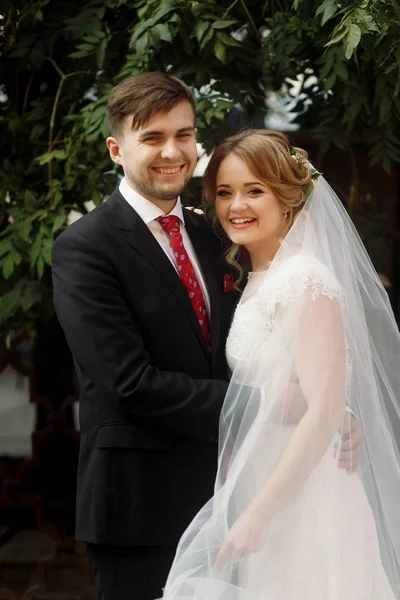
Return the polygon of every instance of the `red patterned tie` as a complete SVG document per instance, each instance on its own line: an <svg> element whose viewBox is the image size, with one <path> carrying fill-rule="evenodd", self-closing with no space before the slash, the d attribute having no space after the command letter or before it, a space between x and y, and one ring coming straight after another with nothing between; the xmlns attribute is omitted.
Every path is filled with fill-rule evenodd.
<svg viewBox="0 0 400 600"><path fill-rule="evenodd" d="M179 217L173 215L171 216L161 217L157 218L163 228L169 235L170 243L177 265L179 274L182 282L188 294L198 319L199 323L208 345L210 345L210 325L203 294L191 262L183 243L182 236L180 232L180 221Z"/></svg>

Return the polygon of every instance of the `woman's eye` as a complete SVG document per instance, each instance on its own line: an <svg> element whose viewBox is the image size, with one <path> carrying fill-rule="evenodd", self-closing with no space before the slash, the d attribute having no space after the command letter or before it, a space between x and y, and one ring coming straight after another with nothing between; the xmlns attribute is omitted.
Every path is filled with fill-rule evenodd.
<svg viewBox="0 0 400 600"><path fill-rule="evenodd" d="M254 195L261 194L264 192L262 190L257 188L254 188L250 190L247 192Z"/></svg>
<svg viewBox="0 0 400 600"><path fill-rule="evenodd" d="M219 190L221 191L217 191L217 196L225 197L231 194L226 190Z"/></svg>

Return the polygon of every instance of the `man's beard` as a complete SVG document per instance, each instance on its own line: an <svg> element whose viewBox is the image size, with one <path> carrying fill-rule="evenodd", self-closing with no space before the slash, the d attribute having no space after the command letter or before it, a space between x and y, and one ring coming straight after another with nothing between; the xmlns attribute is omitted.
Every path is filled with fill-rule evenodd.
<svg viewBox="0 0 400 600"><path fill-rule="evenodd" d="M179 185L175 190L168 190L159 185L154 182L141 180L133 176L133 174L128 172L127 174L130 181L134 184L135 188L142 196L152 198L163 201L168 201L175 200L179 196L180 196L187 184L190 178L190 176L185 179L184 183Z"/></svg>

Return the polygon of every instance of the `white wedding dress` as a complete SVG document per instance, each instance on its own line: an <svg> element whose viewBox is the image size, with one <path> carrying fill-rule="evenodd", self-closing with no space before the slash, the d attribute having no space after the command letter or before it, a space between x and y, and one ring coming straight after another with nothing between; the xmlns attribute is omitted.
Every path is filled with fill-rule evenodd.
<svg viewBox="0 0 400 600"><path fill-rule="evenodd" d="M400 600L400 455L395 433L400 430L400 336L389 299L347 214L330 186L322 177L283 241L267 272L251 274L236 310L227 342L227 357L231 371L231 379L220 417L218 470L213 498L201 509L183 534L164 591L163 600ZM350 476L339 467L335 449L346 405L354 411L364 434L363 450L358 472ZM249 528L246 509L262 490L272 501L271 520ZM220 549L228 549L225 562L219 566ZM225 545L236 534L236 546Z"/></svg>
<svg viewBox="0 0 400 600"><path fill-rule="evenodd" d="M394 595L382 565L375 522L361 479L357 473L349 476L345 469L338 469L333 442L294 501L280 511L271 521L265 545L259 553L241 561L238 572L239 587L257 596L267 600L395 600ZM324 266L313 259L294 257L284 262L269 279L266 272L250 273L248 282L235 313L227 343L227 357L230 368L243 383L253 387L262 387L266 359L280 366L282 377L291 380L290 393L284 397L288 424L282 426L282 415L275 419L276 409L270 413L269 422L264 427L263 435L259 437L244 470L245 479L252 473L252 480L260 479L260 486L266 477L265 468L271 471L278 461L296 426L292 421L298 420L305 408L305 401L292 366L291 350L285 343L285 323L280 319L277 307L283 299L287 303L301 294L304 289L312 290L312 302L323 295L331 299L341 296L339 286ZM247 485L241 486L239 477L236 493L236 503L244 508L249 501ZM348 376L351 376L351 358L347 357ZM258 479L257 471L263 472ZM275 443L278 435L280 443Z"/></svg>

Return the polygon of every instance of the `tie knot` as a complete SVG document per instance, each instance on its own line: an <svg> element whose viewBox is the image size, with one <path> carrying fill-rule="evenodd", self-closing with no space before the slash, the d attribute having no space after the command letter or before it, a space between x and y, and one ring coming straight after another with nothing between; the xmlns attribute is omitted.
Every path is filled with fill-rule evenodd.
<svg viewBox="0 0 400 600"><path fill-rule="evenodd" d="M168 234L172 233L176 233L180 232L180 219L178 216L172 215L172 216L159 217L157 220Z"/></svg>

